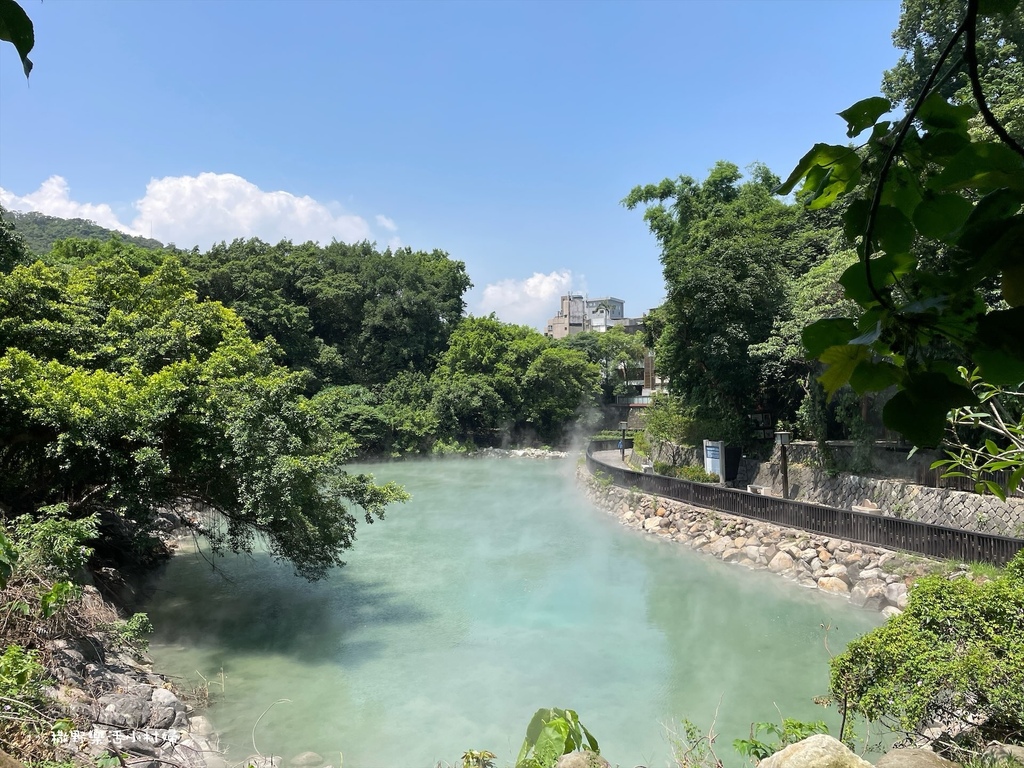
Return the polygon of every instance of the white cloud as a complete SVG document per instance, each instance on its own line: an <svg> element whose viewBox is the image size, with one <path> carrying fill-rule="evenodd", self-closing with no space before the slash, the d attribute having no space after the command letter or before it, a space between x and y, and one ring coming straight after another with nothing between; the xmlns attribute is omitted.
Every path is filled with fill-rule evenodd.
<svg viewBox="0 0 1024 768"><path fill-rule="evenodd" d="M574 281L571 270L560 270L548 274L536 273L522 280L508 279L486 285L478 307L478 314L488 314L493 311L503 321L525 324L542 329L548 320L558 312L560 296L568 292Z"/></svg>
<svg viewBox="0 0 1024 768"><path fill-rule="evenodd" d="M272 244L287 238L297 243L312 240L325 244L334 239L351 242L375 238L369 223L360 216L342 211L337 203L322 203L308 196L298 196L286 191L264 191L239 175L208 173L192 176L166 177L149 181L144 196L133 204L137 214L130 224L122 223L109 205L81 203L72 200L68 183L61 176L52 176L35 192L20 197L0 187L0 204L11 209L25 211L36 210L53 216L86 218L106 227L134 234L141 234L183 247L195 245L205 248L224 239L258 237ZM378 214L375 223L389 234L398 228L390 218Z"/></svg>
<svg viewBox="0 0 1024 768"><path fill-rule="evenodd" d="M197 243L203 248L223 239L258 237L272 244L286 238L298 242L310 240L328 243L334 238L347 242L372 238L370 227L363 218L350 214L335 215L323 204L308 196L299 197L284 191L265 192L245 179L233 174L202 173L197 176L168 177L149 181L144 197L135 204L138 214L133 223L135 229L150 229L157 239L186 246Z"/></svg>
<svg viewBox="0 0 1024 768"><path fill-rule="evenodd" d="M52 176L40 185L39 189L24 196L19 196L0 187L0 205L9 210L28 211L37 211L53 216L64 218L80 218L90 220L106 228L115 229L132 234L139 234L121 223L110 206L106 204L96 205L76 202L70 199L70 188L65 179L59 176Z"/></svg>

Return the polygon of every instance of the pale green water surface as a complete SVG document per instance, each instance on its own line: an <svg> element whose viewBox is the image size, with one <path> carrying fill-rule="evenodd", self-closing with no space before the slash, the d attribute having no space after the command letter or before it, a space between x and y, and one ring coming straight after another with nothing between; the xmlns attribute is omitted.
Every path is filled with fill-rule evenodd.
<svg viewBox="0 0 1024 768"><path fill-rule="evenodd" d="M384 522L362 527L346 567L311 585L264 555L218 559L219 575L196 553L177 555L158 578L148 610L157 629L151 648L159 670L195 681L225 673L226 689L208 713L236 761L252 753L252 728L262 713L278 699L290 699L266 712L255 732L259 751L286 757L313 749L338 768L340 751L346 767L455 765L464 749L490 749L504 766L513 761L532 713L540 706L573 707L600 741L605 757L622 766L670 764L668 730L686 716L706 727L718 709L719 754L729 766L743 764L728 745L755 721L786 718L825 719L837 730L837 716L811 702L827 690L827 660L822 625L829 625L832 651L881 621L878 616L765 573L749 571L624 528L586 502L572 481L575 462L519 459L448 459L373 466L376 477L403 483L414 499L391 510Z"/></svg>

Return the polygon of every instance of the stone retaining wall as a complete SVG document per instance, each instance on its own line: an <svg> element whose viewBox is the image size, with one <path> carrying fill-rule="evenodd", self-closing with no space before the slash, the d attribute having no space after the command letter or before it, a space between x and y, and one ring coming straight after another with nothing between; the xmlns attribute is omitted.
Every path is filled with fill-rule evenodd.
<svg viewBox="0 0 1024 768"><path fill-rule="evenodd" d="M994 496L916 484L907 479L921 473L935 457L916 455L908 462L905 453L879 447L875 452L873 461L878 466L884 465L885 475L902 473L903 477L871 477L848 473L830 473L821 468L816 447L809 442L790 445L788 452L790 498L848 510L867 499L877 505L879 514L925 523L1024 539L1024 498L1012 497L1005 502ZM743 490L750 484L769 488L772 495L782 496L780 452L776 445L770 461L762 462L745 458L741 462L738 476L732 485ZM653 450L655 460L677 465L703 465L703 449L666 443ZM633 466L641 466L641 456L632 457Z"/></svg>
<svg viewBox="0 0 1024 768"><path fill-rule="evenodd" d="M888 616L898 614L907 604L908 586L915 577L930 570L917 558L912 559L884 549L747 519L601 483L582 464L576 476L587 497L593 504L613 514L623 525L678 542L706 554L751 568L767 569L799 584L848 599L856 606L879 611Z"/></svg>
<svg viewBox="0 0 1024 768"><path fill-rule="evenodd" d="M1003 501L994 496L911 484L901 480L869 477L847 474L831 476L822 469L789 461L790 498L846 509L867 499L878 505L880 514L926 523L1014 537L1024 537L1024 498L1011 498ZM741 473L742 485L751 484L771 488L774 495L782 495L781 463L777 451L771 462L744 462L746 471Z"/></svg>

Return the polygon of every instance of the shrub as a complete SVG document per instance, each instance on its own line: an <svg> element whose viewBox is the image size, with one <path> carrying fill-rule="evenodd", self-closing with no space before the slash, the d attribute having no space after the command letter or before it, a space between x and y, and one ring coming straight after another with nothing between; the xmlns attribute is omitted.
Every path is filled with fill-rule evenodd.
<svg viewBox="0 0 1024 768"><path fill-rule="evenodd" d="M676 467L664 462L654 462L654 471L658 474L675 477L693 482L708 483L716 483L720 482L719 476L715 473L706 472L702 467L696 466L682 466Z"/></svg>
<svg viewBox="0 0 1024 768"><path fill-rule="evenodd" d="M526 736L516 761L516 768L552 768L563 754L585 749L598 754L600 750L597 740L580 721L576 711L556 708L542 708L535 713L528 727Z"/></svg>
<svg viewBox="0 0 1024 768"><path fill-rule="evenodd" d="M917 581L910 593L907 609L886 624L850 643L844 652L833 659L831 667L831 695L843 714L881 722L893 729L920 736L932 724L941 723L949 733L968 732L981 739L1020 740L1024 731L1024 550L1015 557L1002 576L980 584L963 577L926 576Z"/></svg>

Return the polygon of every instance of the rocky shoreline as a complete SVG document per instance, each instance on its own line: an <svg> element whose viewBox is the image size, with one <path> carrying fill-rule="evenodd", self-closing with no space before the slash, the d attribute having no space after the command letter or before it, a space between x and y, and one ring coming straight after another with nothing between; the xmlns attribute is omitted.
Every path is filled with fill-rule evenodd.
<svg viewBox="0 0 1024 768"><path fill-rule="evenodd" d="M48 671L55 684L44 688L45 693L65 712L73 727L54 732L53 740L59 753L69 758L96 758L111 752L129 755L131 768L159 768L168 764L188 768L224 768L228 764L220 755L218 737L208 720L195 712L169 678L154 672L151 659L143 653L122 648L112 633L97 632L75 640L61 638L48 641L44 651L49 660ZM97 610L115 613L93 587L86 587L83 599L93 604Z"/></svg>
<svg viewBox="0 0 1024 768"><path fill-rule="evenodd" d="M550 459L566 459L569 455L567 452L543 448L529 448L513 449L493 448L487 447L469 454L470 457L490 457L513 458Z"/></svg>
<svg viewBox="0 0 1024 768"><path fill-rule="evenodd" d="M748 519L610 485L595 478L582 464L577 471L577 480L590 502L613 515L622 525L674 541L724 561L773 572L798 584L847 599L856 606L880 612L887 617L900 613L907 605L909 583L929 570L923 558L910 558L885 549ZM958 572L966 575L969 569L964 564Z"/></svg>

